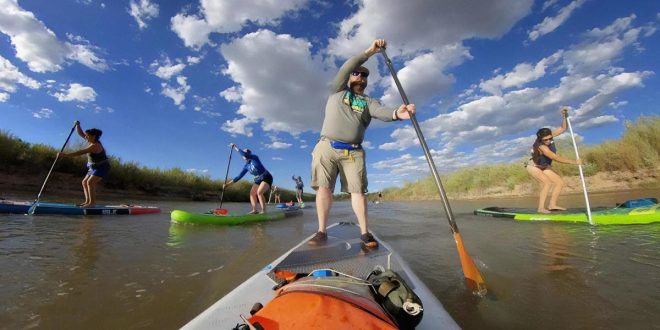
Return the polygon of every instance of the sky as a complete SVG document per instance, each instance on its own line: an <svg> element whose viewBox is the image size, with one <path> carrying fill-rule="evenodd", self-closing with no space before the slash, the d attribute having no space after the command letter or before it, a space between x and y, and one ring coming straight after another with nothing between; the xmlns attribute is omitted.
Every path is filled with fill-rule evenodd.
<svg viewBox="0 0 660 330"><path fill-rule="evenodd" d="M275 178L275 184L289 190L295 187L291 175L301 175L309 192L311 153L318 140L331 81L344 60L367 49L374 39L383 38L408 98L417 106L417 117L439 172L447 173L464 167L517 161L528 153L537 129L561 125L560 107L570 106L571 121L577 139L585 146L621 137L627 122L645 116L660 114L660 32L660 1L578 0L407 0L328 1L324 0L204 0L198 1L0 0L0 129L26 141L60 148L76 119L84 129L95 127L104 130L102 141L108 153L125 161L163 170L175 167L214 179L224 179L231 142L256 153ZM372 192L414 181L429 174L428 166L410 121L387 123L373 120L365 136L369 188ZM371 71L367 93L387 106L398 107L402 100L379 53L365 64ZM243 160L233 156L228 176L237 175ZM559 150L560 154L573 157L572 150ZM83 143L76 136L73 145Z"/></svg>

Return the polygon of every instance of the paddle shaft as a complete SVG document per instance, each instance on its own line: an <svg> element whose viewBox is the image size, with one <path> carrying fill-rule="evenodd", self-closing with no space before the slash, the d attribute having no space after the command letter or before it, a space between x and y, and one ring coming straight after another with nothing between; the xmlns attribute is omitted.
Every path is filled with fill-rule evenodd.
<svg viewBox="0 0 660 330"><path fill-rule="evenodd" d="M591 212L586 183L583 172L582 165L578 165L585 201L588 219L590 225L593 225L592 215ZM567 115L566 119L574 148L576 159L581 160L579 155L577 146L572 127L570 120Z"/></svg>
<svg viewBox="0 0 660 330"><path fill-rule="evenodd" d="M76 127L76 124L74 124L69 133L66 140L65 141L55 159L46 177L36 198L34 202L33 201L33 206L37 204L39 200L47 182L53 170L56 163L59 158L59 153L63 152L71 137ZM29 214L33 214L34 212L33 207L31 207L30 210Z"/></svg>
<svg viewBox="0 0 660 330"><path fill-rule="evenodd" d="M459 231L455 221L454 216L439 175L424 137L418 122L414 113L410 113L410 118L429 166L435 182L440 194L442 203L450 225L451 229L453 233L458 233ZM383 49L382 54L389 69L399 92L405 105L411 104L410 103L406 95L396 74L391 61Z"/></svg>
<svg viewBox="0 0 660 330"><path fill-rule="evenodd" d="M414 113L409 113L411 121L415 130L437 187L440 194L442 203L451 229L453 234L459 255L465 279L467 280L469 286L476 295L483 296L487 293L485 282L472 259L467 252L458 229L449 201L432 157L418 122ZM398 90L405 105L410 104L398 78L391 61L383 48L381 52Z"/></svg>
<svg viewBox="0 0 660 330"><path fill-rule="evenodd" d="M233 151L233 146L230 146L230 151L228 163L222 191L221 190L220 203L220 207L218 208L222 208L223 198L224 197L225 185L227 181L229 169L230 167L231 159Z"/></svg>

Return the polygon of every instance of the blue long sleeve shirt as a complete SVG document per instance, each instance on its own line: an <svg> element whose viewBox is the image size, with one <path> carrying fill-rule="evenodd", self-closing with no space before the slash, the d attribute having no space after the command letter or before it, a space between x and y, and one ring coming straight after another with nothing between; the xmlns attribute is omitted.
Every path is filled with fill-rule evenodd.
<svg viewBox="0 0 660 330"><path fill-rule="evenodd" d="M292 175L292 179L296 182L296 188L299 189L303 189L304 185L302 179L298 179L297 177L293 176Z"/></svg>
<svg viewBox="0 0 660 330"><path fill-rule="evenodd" d="M256 177L260 176L268 172L259 159L259 157L251 153L249 154L244 152L243 150L239 149L238 151L243 157L248 158L240 174L233 179L234 183L238 181L248 172Z"/></svg>

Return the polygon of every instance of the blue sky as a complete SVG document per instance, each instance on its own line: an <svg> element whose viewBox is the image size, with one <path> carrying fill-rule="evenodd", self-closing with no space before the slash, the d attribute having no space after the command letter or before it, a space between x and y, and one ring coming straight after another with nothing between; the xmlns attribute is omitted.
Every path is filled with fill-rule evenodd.
<svg viewBox="0 0 660 330"><path fill-rule="evenodd" d="M328 84L345 58L364 51L377 36L388 40L388 49L410 101L417 104L419 121L439 170L443 173L467 166L505 162L521 158L528 151L537 128L560 125L560 106L570 106L574 130L584 145L620 137L626 121L660 113L660 63L660 1L577 0L427 1L372 0L356 1L296 0L266 1L253 0L197 1L0 0L0 128L26 141L60 147L75 119L85 128L97 127L105 131L102 140L109 153L124 160L162 169L177 167L216 179L224 178L230 142L252 149L274 175L276 184L293 189L292 174L301 175L309 187L311 153L321 128ZM365 135L370 191L398 185L429 174L412 126L403 122L389 123L374 121ZM388 105L397 106L401 101L380 55L366 63L371 70L368 93ZM229 176L239 173L241 162L234 158ZM572 157L570 149L559 152Z"/></svg>

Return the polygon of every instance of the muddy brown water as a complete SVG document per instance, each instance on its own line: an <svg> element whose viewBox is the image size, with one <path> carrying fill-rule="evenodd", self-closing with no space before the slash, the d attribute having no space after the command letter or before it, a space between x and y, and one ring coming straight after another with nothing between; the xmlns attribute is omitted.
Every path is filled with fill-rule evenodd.
<svg viewBox="0 0 660 330"><path fill-rule="evenodd" d="M236 226L195 226L170 224L169 211L179 209L202 212L217 207L217 203L167 202L147 202L161 207L164 212L158 215L93 217L0 215L0 329L177 329L247 278L317 229L315 209L305 210L304 216L273 222ZM510 220L473 216L472 209L488 206L534 206L534 198L452 201L452 207L466 247L484 276L490 292L484 299L471 296L466 290L455 244L439 201L369 204L371 229L405 258L411 267L432 290L459 325L466 329L656 329L660 323L660 224L649 225L592 227L581 224L551 223L523 223ZM611 206L626 199L641 197L660 197L660 189L591 195L593 206ZM336 221L355 221L348 202L336 202L330 217ZM561 197L564 206L582 206L582 195ZM247 204L222 204L236 213L249 211Z"/></svg>

